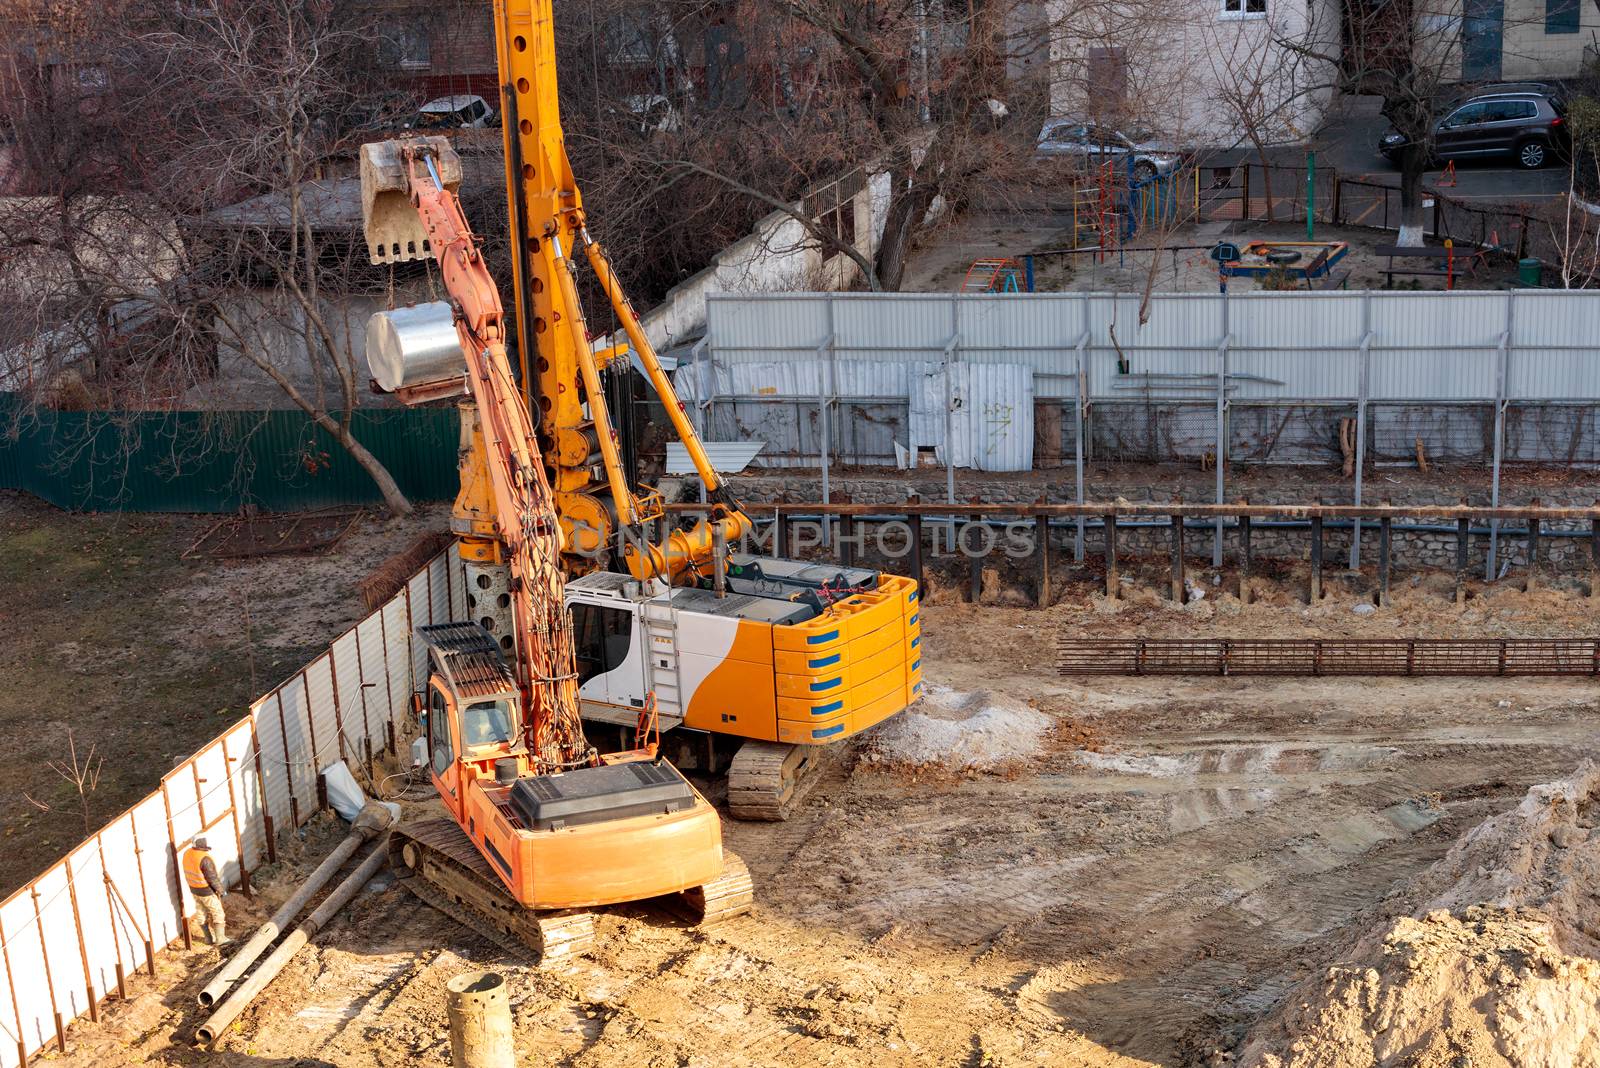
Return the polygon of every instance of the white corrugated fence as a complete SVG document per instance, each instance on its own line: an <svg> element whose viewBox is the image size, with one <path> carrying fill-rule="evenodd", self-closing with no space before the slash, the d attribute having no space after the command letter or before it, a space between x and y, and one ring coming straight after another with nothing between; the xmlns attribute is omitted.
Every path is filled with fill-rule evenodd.
<svg viewBox="0 0 1600 1068"><path fill-rule="evenodd" d="M276 853L275 837L308 821L319 808L318 775L341 759L361 778L379 751L392 747L426 665L426 651L414 637L414 627L465 618L466 590L460 559L453 547L430 562L391 600L339 637L326 652L250 706L250 713L164 776L157 790L112 820L61 860L0 904L0 1036L0 1068L11 1068L66 1040L67 1028L80 1016L98 1017L100 1002L117 995L133 972L153 969L153 957L185 936L184 916L194 909L178 874L178 853L190 837L205 831L224 880L235 886Z"/></svg>

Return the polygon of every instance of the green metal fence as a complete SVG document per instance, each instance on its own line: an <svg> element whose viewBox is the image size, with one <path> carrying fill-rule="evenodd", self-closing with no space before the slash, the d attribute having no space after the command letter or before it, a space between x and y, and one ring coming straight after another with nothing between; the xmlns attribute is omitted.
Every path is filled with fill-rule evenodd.
<svg viewBox="0 0 1600 1068"><path fill-rule="evenodd" d="M381 495L365 470L326 432L300 411L208 412L80 412L33 409L15 396L0 394L0 489L24 489L62 508L84 510L230 512L251 504L269 512L381 502ZM413 502L452 499L457 487L458 416L454 408L361 410L352 418L352 432L392 474L403 491Z"/></svg>

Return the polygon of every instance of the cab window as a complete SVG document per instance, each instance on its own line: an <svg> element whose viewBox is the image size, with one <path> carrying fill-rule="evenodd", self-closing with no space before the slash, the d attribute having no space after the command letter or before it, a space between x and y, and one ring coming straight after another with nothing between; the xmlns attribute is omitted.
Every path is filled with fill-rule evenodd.
<svg viewBox="0 0 1600 1068"><path fill-rule="evenodd" d="M463 745L469 747L510 743L514 740L514 718L509 699L500 699L474 702L466 706L461 714Z"/></svg>
<svg viewBox="0 0 1600 1068"><path fill-rule="evenodd" d="M448 770L454 759L454 754L449 732L449 722L444 697L437 686L430 686L428 720L429 746L434 774L442 775Z"/></svg>
<svg viewBox="0 0 1600 1068"><path fill-rule="evenodd" d="M575 651L580 685L592 678L620 667L627 658L632 643L633 615L630 610L580 603L572 605Z"/></svg>

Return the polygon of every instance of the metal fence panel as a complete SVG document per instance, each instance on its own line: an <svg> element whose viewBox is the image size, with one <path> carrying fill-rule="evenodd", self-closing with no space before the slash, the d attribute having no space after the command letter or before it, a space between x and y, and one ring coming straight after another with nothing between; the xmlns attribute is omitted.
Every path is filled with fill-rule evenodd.
<svg viewBox="0 0 1600 1068"><path fill-rule="evenodd" d="M413 680L426 678L428 671L427 647L420 641L414 640L413 630L431 622L430 596L428 590L428 577L425 569L409 580L406 590L407 598L406 602L410 625L407 632L408 646L410 653L410 689L419 689Z"/></svg>
<svg viewBox="0 0 1600 1068"><path fill-rule="evenodd" d="M182 921L182 899L178 884L173 850L166 817L166 808L162 794L157 791L132 810L133 827L137 836L144 903L149 923L147 931L156 947L164 947L180 936Z"/></svg>
<svg viewBox="0 0 1600 1068"><path fill-rule="evenodd" d="M275 690L251 705L251 717L256 725L256 739L260 760L262 782L261 787L266 809L278 828L289 828L294 826L293 816L296 810L293 769L288 759L278 697Z"/></svg>
<svg viewBox="0 0 1600 1068"><path fill-rule="evenodd" d="M266 857L266 813L262 801L264 784L260 781L258 756L255 750L255 724L253 718L248 716L236 722L222 738L233 775L233 804L243 850L243 861L251 872L260 867Z"/></svg>
<svg viewBox="0 0 1600 1068"><path fill-rule="evenodd" d="M338 760L346 758L345 742L341 736L339 711L336 705L331 656L324 654L303 668L310 730L316 752L317 763L312 770L318 774Z"/></svg>
<svg viewBox="0 0 1600 1068"><path fill-rule="evenodd" d="M306 697L304 672L295 675L277 690L277 696L292 794L296 802L295 824L304 823L316 809L316 775L322 765L313 734Z"/></svg>
<svg viewBox="0 0 1600 1068"><path fill-rule="evenodd" d="M232 512L246 505L275 510L381 502L381 495L364 468L324 430L298 410L254 412L84 412L33 409L17 394L0 394L0 473L0 488L23 489L66 509ZM453 408L426 409L361 409L352 415L352 432L385 466L411 500L446 500L454 496L457 486L455 459L459 417Z"/></svg>
<svg viewBox="0 0 1600 1068"><path fill-rule="evenodd" d="M405 590L388 602L382 609L385 639L385 661L388 680L389 703L385 710L385 723L395 728L401 723L413 689L413 663L411 649L411 625Z"/></svg>
<svg viewBox="0 0 1600 1068"><path fill-rule="evenodd" d="M43 978L52 996L54 1009L70 1020L88 1010L88 996L64 861L54 866L35 881L32 888L43 952L48 965Z"/></svg>
<svg viewBox="0 0 1600 1068"><path fill-rule="evenodd" d="M143 893L131 813L124 813L108 825L97 835L100 870L97 876L106 904L108 925L118 961L129 975L146 962L147 947L145 941L148 925L143 912Z"/></svg>
<svg viewBox="0 0 1600 1068"><path fill-rule="evenodd" d="M333 678L336 684L335 693L337 698L347 761L366 763L371 753L371 717L367 711L365 682L359 655L356 629L352 628L335 641L330 651Z"/></svg>
<svg viewBox="0 0 1600 1068"><path fill-rule="evenodd" d="M100 846L97 839L90 839L67 857L64 866L71 881L70 891L75 921L80 938L80 953L87 996L98 1002L116 989L119 955L121 951L109 909L109 896L100 866Z"/></svg>
<svg viewBox="0 0 1600 1068"><path fill-rule="evenodd" d="M25 1046L30 1050L36 1050L55 1040L56 1032L52 991L44 979L46 970L43 943L34 909L33 887L26 888L0 906L0 938L4 939L6 964L12 975L11 992L17 1029ZM16 1064L15 1049L5 1049L6 1064Z"/></svg>

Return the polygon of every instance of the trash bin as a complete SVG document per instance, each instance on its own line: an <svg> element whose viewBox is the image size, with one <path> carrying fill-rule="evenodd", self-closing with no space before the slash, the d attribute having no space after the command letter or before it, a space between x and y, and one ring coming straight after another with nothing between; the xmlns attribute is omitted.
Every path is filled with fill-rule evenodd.
<svg viewBox="0 0 1600 1068"><path fill-rule="evenodd" d="M1536 258L1523 258L1518 261L1518 280L1521 285L1532 287L1539 287L1542 283L1542 262Z"/></svg>

